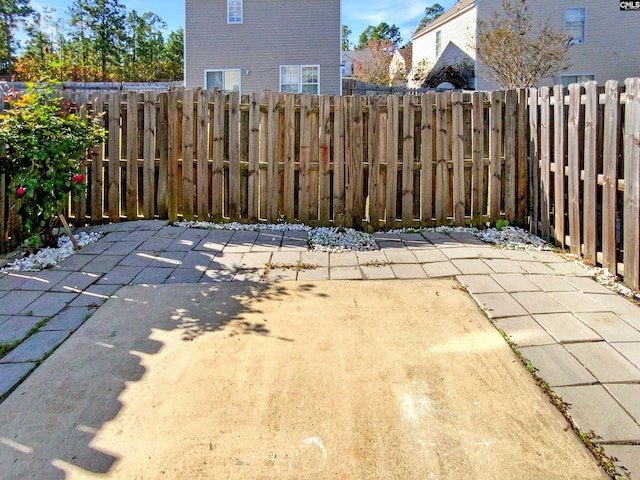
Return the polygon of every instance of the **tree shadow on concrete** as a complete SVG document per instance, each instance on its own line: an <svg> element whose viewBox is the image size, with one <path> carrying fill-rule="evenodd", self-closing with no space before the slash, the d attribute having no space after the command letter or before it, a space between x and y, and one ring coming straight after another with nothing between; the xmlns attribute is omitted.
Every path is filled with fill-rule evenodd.
<svg viewBox="0 0 640 480"><path fill-rule="evenodd" d="M286 303L287 295L311 292L316 286L296 283L295 288L284 288L282 284L259 282L219 282L214 284L192 284L124 287L95 312L93 316L24 381L0 406L0 462L2 466L2 478L13 479L33 478L46 479L62 479L73 473L82 476L108 473L121 457L119 453L104 451L95 446L95 438L107 423L119 416L123 406L121 396L131 383L143 380L148 371L143 362L145 357L158 354L165 346L163 342L152 338L156 330L179 331L181 341L192 341L200 336L220 332L230 336L255 335L280 341L292 342L296 339L274 336L265 322L248 321L245 315L261 313L268 302Z"/></svg>

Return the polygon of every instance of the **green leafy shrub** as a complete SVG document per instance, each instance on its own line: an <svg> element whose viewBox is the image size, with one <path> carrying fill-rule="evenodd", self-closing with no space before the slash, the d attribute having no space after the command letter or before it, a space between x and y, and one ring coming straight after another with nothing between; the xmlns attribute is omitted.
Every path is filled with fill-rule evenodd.
<svg viewBox="0 0 640 480"><path fill-rule="evenodd" d="M0 144L5 145L6 155L0 158L0 172L6 173L10 181L10 190L18 199L18 210L24 230L34 247L43 243L47 245L54 241L52 231L70 195L76 200L86 188L85 179L80 170L87 157L88 149L104 139L104 129L98 124L98 118L86 120L72 111L71 105L63 101L56 91L54 83L31 84L23 94L11 93L7 99L10 107L0 120Z"/></svg>

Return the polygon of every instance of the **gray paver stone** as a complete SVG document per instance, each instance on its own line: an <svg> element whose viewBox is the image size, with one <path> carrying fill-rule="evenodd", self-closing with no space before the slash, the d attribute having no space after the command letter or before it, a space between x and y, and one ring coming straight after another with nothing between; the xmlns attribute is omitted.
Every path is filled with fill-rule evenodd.
<svg viewBox="0 0 640 480"><path fill-rule="evenodd" d="M37 325L44 317L26 316L11 316L0 325L0 343L12 343L16 341L21 340L27 335L29 331Z"/></svg>
<svg viewBox="0 0 640 480"><path fill-rule="evenodd" d="M588 342L588 343L565 344L565 348L571 353L602 383L633 381L640 382L640 370L636 367L619 352L610 345L605 342Z"/></svg>
<svg viewBox="0 0 640 480"><path fill-rule="evenodd" d="M468 247L464 246L459 247L441 248L438 250L443 253L447 258L452 259L476 259L480 258L479 254L475 251Z"/></svg>
<svg viewBox="0 0 640 480"><path fill-rule="evenodd" d="M591 298L599 304L603 306L599 309L601 310L611 311L617 314L631 314L640 317L640 307L627 299L619 295L613 295L591 294Z"/></svg>
<svg viewBox="0 0 640 480"><path fill-rule="evenodd" d="M82 269L84 272L95 273L101 273L103 274L111 271L124 257L120 255L98 255Z"/></svg>
<svg viewBox="0 0 640 480"><path fill-rule="evenodd" d="M498 273L511 274L523 273L526 271L523 269L513 261L508 259L497 259L485 258L484 261L492 270Z"/></svg>
<svg viewBox="0 0 640 480"><path fill-rule="evenodd" d="M604 386L635 420L640 425L640 384L608 384Z"/></svg>
<svg viewBox="0 0 640 480"><path fill-rule="evenodd" d="M239 269L242 261L242 253L227 253L225 252L215 256L210 265L210 270L225 270L234 271Z"/></svg>
<svg viewBox="0 0 640 480"><path fill-rule="evenodd" d="M514 299L520 303L530 314L555 313L568 311L568 310L547 292L517 292L512 294Z"/></svg>
<svg viewBox="0 0 640 480"><path fill-rule="evenodd" d="M117 266L103 276L97 283L100 284L129 284L143 269L143 267L125 266Z"/></svg>
<svg viewBox="0 0 640 480"><path fill-rule="evenodd" d="M540 288L530 280L530 276L517 273L499 273L491 276L492 278L502 286L505 291L510 292L525 292L540 291Z"/></svg>
<svg viewBox="0 0 640 480"><path fill-rule="evenodd" d="M306 251L301 253L301 262L306 263L317 265L321 267L329 267L329 252L312 252Z"/></svg>
<svg viewBox="0 0 640 480"><path fill-rule="evenodd" d="M597 332L603 338L609 342L640 342L640 331L636 330L615 314L610 312L584 312L576 314L584 323Z"/></svg>
<svg viewBox="0 0 640 480"><path fill-rule="evenodd" d="M366 263L372 263L374 262L383 263L383 264L388 262L388 258L386 256L383 251L378 250L370 251L356 252L356 254L358 261L361 266Z"/></svg>
<svg viewBox="0 0 640 480"><path fill-rule="evenodd" d="M520 316L516 317L511 317L496 319L495 325L506 333L513 343L520 347L552 344L556 341L530 316Z"/></svg>
<svg viewBox="0 0 640 480"><path fill-rule="evenodd" d="M328 267L318 267L318 268L307 270L303 270L299 271L297 277L298 281L312 281L329 280L329 271Z"/></svg>
<svg viewBox="0 0 640 480"><path fill-rule="evenodd" d="M0 273L0 290L5 291L9 291L13 290L17 288L27 280L27 277L22 273L10 273L6 274L4 273Z"/></svg>
<svg viewBox="0 0 640 480"><path fill-rule="evenodd" d="M592 385L588 386L560 387L553 389L564 401L570 404L569 413L577 425L584 433L593 430L600 438L596 440L601 442L624 441L640 441L640 427L620 406L606 390L600 385Z"/></svg>
<svg viewBox="0 0 640 480"><path fill-rule="evenodd" d="M71 307L87 307L100 306L125 284L105 284L97 285L95 284L90 286L78 295L69 305Z"/></svg>
<svg viewBox="0 0 640 480"><path fill-rule="evenodd" d="M102 254L105 255L127 255L132 252L136 250L142 242L118 241Z"/></svg>
<svg viewBox="0 0 640 480"><path fill-rule="evenodd" d="M65 292L45 292L33 302L24 308L21 313L25 314L29 313L36 316L46 317L50 317L58 313L79 294L75 292L63 293Z"/></svg>
<svg viewBox="0 0 640 480"><path fill-rule="evenodd" d="M623 320L633 327L638 330L640 330L640 315L634 314L628 314L620 313L622 314L618 314Z"/></svg>
<svg viewBox="0 0 640 480"><path fill-rule="evenodd" d="M67 331L41 331L32 335L4 357L0 359L0 363L17 363L35 361L40 360L53 350L65 340L69 334Z"/></svg>
<svg viewBox="0 0 640 480"><path fill-rule="evenodd" d="M184 268L176 268L171 274L165 281L165 283L198 283L203 276L204 270L200 271L200 270Z"/></svg>
<svg viewBox="0 0 640 480"><path fill-rule="evenodd" d="M633 479L640 478L640 445L605 445L604 450L606 455L617 459L614 463L619 469L621 478L625 477L623 472L628 471Z"/></svg>
<svg viewBox="0 0 640 480"><path fill-rule="evenodd" d="M459 275L456 279L466 287L469 292L473 294L478 293L504 293L505 289L494 279L487 275Z"/></svg>
<svg viewBox="0 0 640 480"><path fill-rule="evenodd" d="M155 254L153 252L147 251L136 250L128 255L120 262L120 266L127 266L146 267L150 265Z"/></svg>
<svg viewBox="0 0 640 480"><path fill-rule="evenodd" d="M437 261L435 262L422 264L422 267L428 276L432 278L445 277L455 276L461 273L450 261L443 261L439 262Z"/></svg>
<svg viewBox="0 0 640 480"><path fill-rule="evenodd" d="M26 272L23 274L29 278L19 286L20 290L34 290L45 291L53 289L55 285L67 277L70 273L69 271L53 270L45 270L38 272Z"/></svg>
<svg viewBox="0 0 640 480"><path fill-rule="evenodd" d="M567 276L562 278L563 280L576 288L581 291L587 293L595 293L615 295L616 293L600 284L595 281L594 279L586 277L575 277Z"/></svg>
<svg viewBox="0 0 640 480"><path fill-rule="evenodd" d="M421 266L417 264L392 264L391 268L396 278L401 279L422 279L427 278L427 274Z"/></svg>
<svg viewBox="0 0 640 480"><path fill-rule="evenodd" d="M591 341L598 341L602 340L600 335L580 321L577 317L570 313L557 313L553 314L542 314L534 315L535 320L559 342L564 343L570 342Z"/></svg>
<svg viewBox="0 0 640 480"><path fill-rule="evenodd" d="M513 298L510 294L506 293L480 293L471 295L478 304L487 314L492 319L503 317L516 316L521 316L527 314L526 310L517 302Z"/></svg>
<svg viewBox="0 0 640 480"><path fill-rule="evenodd" d="M485 263L479 259L460 259L456 260L452 260L452 264L463 274L489 274L495 272Z"/></svg>
<svg viewBox="0 0 640 480"><path fill-rule="evenodd" d="M46 325L40 331L66 331L71 332L76 330L91 314L95 312L96 308L78 307L69 307L56 315L48 321Z"/></svg>
<svg viewBox="0 0 640 480"><path fill-rule="evenodd" d="M151 230L134 230L129 233L123 240L125 241L144 242L148 240L155 235L156 232Z"/></svg>
<svg viewBox="0 0 640 480"><path fill-rule="evenodd" d="M539 274L528 275L529 280L538 286L542 290L546 292L576 291L576 288L565 282L563 277L557 275ZM534 264L541 265L539 263Z"/></svg>
<svg viewBox="0 0 640 480"><path fill-rule="evenodd" d="M619 351L623 355L632 363L638 368L640 368L640 342L625 342L623 343L612 343L611 345Z"/></svg>
<svg viewBox="0 0 640 480"><path fill-rule="evenodd" d="M270 262L272 253L270 252L250 252L244 254L239 265L239 269L263 269L265 265Z"/></svg>
<svg viewBox="0 0 640 480"><path fill-rule="evenodd" d="M274 252L271 256L271 263L276 264L281 264L294 265L301 261L301 252L297 252L291 251L283 252L277 251L279 252Z"/></svg>
<svg viewBox="0 0 640 480"><path fill-rule="evenodd" d="M527 273L531 274L540 275L554 275L557 273L546 264L535 261L528 261L514 260L515 263Z"/></svg>
<svg viewBox="0 0 640 480"><path fill-rule="evenodd" d="M142 270L131 282L133 284L160 284L164 283L171 274L175 268L167 268L147 267Z"/></svg>
<svg viewBox="0 0 640 480"><path fill-rule="evenodd" d="M383 266L360 266L364 280L365 279L394 279L395 277L394 273L391 267L387 265Z"/></svg>
<svg viewBox="0 0 640 480"><path fill-rule="evenodd" d="M75 253L66 258L60 262L54 267L56 270L73 271L78 271L84 269L84 267L92 261L96 259L96 255L89 255L81 253Z"/></svg>
<svg viewBox="0 0 640 480"><path fill-rule="evenodd" d="M549 294L569 310L576 313L583 312L595 312L608 310L605 306L600 303L594 298L595 294L589 294L578 291L573 291L569 292L550 292ZM610 295L606 295L606 297L610 297Z"/></svg>
<svg viewBox="0 0 640 480"><path fill-rule="evenodd" d="M1 398L18 384L29 372L35 368L36 364L34 363L17 363L15 364L0 364L0 398Z"/></svg>
<svg viewBox="0 0 640 480"><path fill-rule="evenodd" d="M425 250L408 250L404 249L392 250L387 249L383 253L387 260L393 264L415 264L420 257L426 256L431 257L437 254L437 257L442 260L446 260L446 257L437 251Z"/></svg>
<svg viewBox="0 0 640 480"><path fill-rule="evenodd" d="M61 281L54 286L52 290L57 292L78 291L85 290L88 286L93 284L100 278L100 274L95 274L83 272L72 272Z"/></svg>
<svg viewBox="0 0 640 480"><path fill-rule="evenodd" d="M2 297L2 313L6 315L14 315L19 313L38 298L43 293L38 291L24 291L14 290Z"/></svg>
<svg viewBox="0 0 640 480"><path fill-rule="evenodd" d="M540 376L552 387L559 386L591 384L597 381L595 377L588 372L586 368L575 359L562 345L553 344L551 345L525 347L520 350L522 355L529 360L538 371Z"/></svg>
<svg viewBox="0 0 640 480"><path fill-rule="evenodd" d="M189 251L185 255L177 266L178 269L186 269L199 268L202 272L211 265L212 260L215 258L215 253L196 251Z"/></svg>
<svg viewBox="0 0 640 480"><path fill-rule="evenodd" d="M358 266L340 266L338 267L331 267L329 275L331 279L338 280L362 280L362 272Z"/></svg>
<svg viewBox="0 0 640 480"><path fill-rule="evenodd" d="M331 267L340 267L357 266L359 261L355 252L339 252L337 253L330 253L329 262Z"/></svg>

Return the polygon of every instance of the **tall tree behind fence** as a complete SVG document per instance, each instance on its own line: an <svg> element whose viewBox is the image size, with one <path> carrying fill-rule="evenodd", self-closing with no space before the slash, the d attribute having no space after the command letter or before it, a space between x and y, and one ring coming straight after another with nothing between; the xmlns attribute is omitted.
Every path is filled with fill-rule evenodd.
<svg viewBox="0 0 640 480"><path fill-rule="evenodd" d="M639 152L640 98L637 79L626 80L626 91L610 81L604 90L593 83L580 86L489 92L428 92L420 96L408 95L332 97L264 92L248 96L196 89L156 93L78 94L73 100L93 115L99 114L109 133L106 143L93 151L87 166L88 189L86 199L69 206L76 224L144 218L258 221L298 220L310 224L384 228L447 225L493 225L499 218L527 228L622 275L630 285L638 287L640 249ZM9 233L6 221L11 199L2 205L4 239Z"/></svg>

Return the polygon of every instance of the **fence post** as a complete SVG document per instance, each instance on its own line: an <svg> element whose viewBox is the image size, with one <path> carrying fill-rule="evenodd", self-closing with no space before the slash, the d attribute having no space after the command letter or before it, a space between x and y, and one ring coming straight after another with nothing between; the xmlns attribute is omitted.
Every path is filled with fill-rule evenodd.
<svg viewBox="0 0 640 480"><path fill-rule="evenodd" d="M398 145L399 100L397 95L387 95L387 126L386 177L386 217L385 228L390 229L395 228L396 224L397 202L397 186L398 164Z"/></svg>
<svg viewBox="0 0 640 480"><path fill-rule="evenodd" d="M581 252L580 217L580 161L579 138L580 111L581 103L581 88L579 84L571 84L569 87L569 114L567 127L568 131L568 165L569 169L568 184L569 229L570 245L570 251L573 255L580 256Z"/></svg>
<svg viewBox="0 0 640 480"><path fill-rule="evenodd" d="M456 226L463 226L465 221L466 204L465 179L464 156L464 115L463 96L462 92L453 92L451 95L451 131L450 136L452 148L452 152L453 168L452 172L453 182L453 210L454 222Z"/></svg>
<svg viewBox="0 0 640 480"><path fill-rule="evenodd" d="M584 260L594 265L596 262L596 214L597 192L596 149L596 144L598 112L598 95L596 82L588 82L585 86L586 93L584 131L584 155L583 212L583 216Z"/></svg>
<svg viewBox="0 0 640 480"><path fill-rule="evenodd" d="M524 227L527 222L528 206L527 208L528 196L528 148L528 93L526 88L518 89L517 118L517 212L516 221L518 225Z"/></svg>
<svg viewBox="0 0 640 480"><path fill-rule="evenodd" d="M414 182L414 150L415 141L414 137L415 115L413 99L412 95L407 94L403 96L403 119L402 170L402 225L404 228L413 226Z"/></svg>
<svg viewBox="0 0 640 480"><path fill-rule="evenodd" d="M528 157L529 201L529 232L533 234L538 234L538 213L539 191L539 177L538 173L540 156L538 134L539 134L538 111L538 91L534 88L529 88L529 142Z"/></svg>
<svg viewBox="0 0 640 480"><path fill-rule="evenodd" d="M553 89L554 99L554 236L557 244L563 249L565 245L565 171L565 127L564 104L564 89L562 85L555 85Z"/></svg>
<svg viewBox="0 0 640 480"><path fill-rule="evenodd" d="M604 122L603 157L603 182L602 205L602 246L603 256L602 265L612 274L617 274L616 243L616 205L618 182L618 156L619 152L618 135L619 113L620 106L618 85L618 81L607 81L605 89Z"/></svg>
<svg viewBox="0 0 640 480"><path fill-rule="evenodd" d="M120 219L120 119L120 108L121 96L120 92L114 92L109 95L109 119L108 158L108 172L109 176L108 193L108 206L109 220L117 223Z"/></svg>
<svg viewBox="0 0 640 480"><path fill-rule="evenodd" d="M489 154L490 158L489 181L489 208L490 224L493 226L500 215L502 188L502 167L501 163L502 145L502 123L503 93L499 91L494 91L490 93L490 139Z"/></svg>
<svg viewBox="0 0 640 480"><path fill-rule="evenodd" d="M422 95L421 102L422 113L421 124L421 191L421 226L432 225L433 209L433 184L434 132L434 114L435 94L431 92Z"/></svg>
<svg viewBox="0 0 640 480"><path fill-rule="evenodd" d="M634 289L640 288L640 78L631 78L625 80L626 97L624 135L624 172L625 176L624 205L624 280Z"/></svg>
<svg viewBox="0 0 640 480"><path fill-rule="evenodd" d="M472 222L474 226L479 227L482 222L482 216L486 211L483 195L484 177L484 130L485 126L484 115L484 92L474 92L472 95L472 198Z"/></svg>

